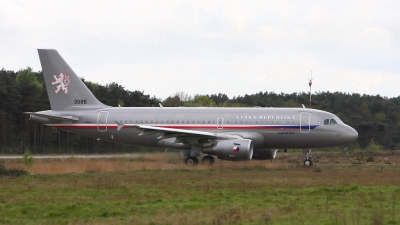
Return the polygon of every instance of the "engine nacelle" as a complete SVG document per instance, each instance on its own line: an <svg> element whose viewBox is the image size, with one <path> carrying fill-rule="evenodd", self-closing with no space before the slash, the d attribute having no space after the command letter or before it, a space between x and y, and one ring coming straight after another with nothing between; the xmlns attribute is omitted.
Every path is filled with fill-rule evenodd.
<svg viewBox="0 0 400 225"><path fill-rule="evenodd" d="M218 141L217 144L211 147L203 148L202 151L203 153L212 155L216 155L219 159L228 160L240 161L241 160L251 160L253 155L253 145L252 140L248 139L235 139L233 140L228 140Z"/></svg>
<svg viewBox="0 0 400 225"><path fill-rule="evenodd" d="M275 159L278 149L258 149L256 150L255 150L253 155L253 159L260 160Z"/></svg>

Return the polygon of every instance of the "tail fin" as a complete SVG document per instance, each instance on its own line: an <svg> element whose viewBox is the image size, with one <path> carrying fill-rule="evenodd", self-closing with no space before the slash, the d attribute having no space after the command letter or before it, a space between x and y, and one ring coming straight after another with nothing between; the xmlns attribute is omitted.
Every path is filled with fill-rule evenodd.
<svg viewBox="0 0 400 225"><path fill-rule="evenodd" d="M42 68L48 95L52 110L61 110L68 107L101 108L107 107L96 98L81 80L69 66L55 49L38 49L39 56Z"/></svg>

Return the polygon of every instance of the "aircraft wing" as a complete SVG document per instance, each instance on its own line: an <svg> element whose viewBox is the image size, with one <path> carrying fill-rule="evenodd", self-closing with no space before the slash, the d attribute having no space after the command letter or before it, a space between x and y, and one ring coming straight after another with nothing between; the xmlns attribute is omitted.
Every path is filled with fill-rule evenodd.
<svg viewBox="0 0 400 225"><path fill-rule="evenodd" d="M41 117L50 119L57 120L65 122L75 122L80 120L71 116L55 116L44 114L33 112L24 112L24 114L26 114Z"/></svg>
<svg viewBox="0 0 400 225"><path fill-rule="evenodd" d="M205 138L214 140L215 139L237 139L242 137L235 135L230 135L222 133L214 133L210 132L198 131L183 129L178 129L161 127L149 126L145 126L134 124L122 124L115 121L118 125L118 130L120 130L124 127L129 127L134 129L138 129L142 131L139 136L151 135L156 134L160 134L159 139L165 139L174 137L184 141L187 136L187 142L189 138L193 139L201 139Z"/></svg>

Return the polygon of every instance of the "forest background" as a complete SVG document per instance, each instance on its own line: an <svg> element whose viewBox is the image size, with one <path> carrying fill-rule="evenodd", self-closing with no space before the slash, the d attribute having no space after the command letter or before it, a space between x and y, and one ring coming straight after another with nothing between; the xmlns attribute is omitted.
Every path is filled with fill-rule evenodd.
<svg viewBox="0 0 400 225"><path fill-rule="evenodd" d="M0 70L0 103L1 125L0 154L21 154L28 150L34 154L73 153L114 153L152 151L164 151L164 149L158 150L101 141L52 128L30 121L29 116L22 112L33 112L51 109L44 83L42 72L34 72L30 67L16 72L4 69ZM356 129L359 134L358 140L354 143L338 148L327 149L327 151L347 150L352 151L363 151L372 146L387 150L400 149L400 97L389 98L378 95L373 96L364 94L335 92L313 92L312 97L312 108L323 110L335 114L347 124ZM116 83L108 84L104 86L85 80L81 78L87 86L100 101L109 106L142 107L159 107L159 102L165 107L176 107L180 106L193 107L203 106L208 107L287 107L296 108L309 105L309 93L276 93L267 91L258 93L230 98L225 94L198 95L192 96L182 92L178 92L164 100L146 94L142 91L131 91Z"/></svg>

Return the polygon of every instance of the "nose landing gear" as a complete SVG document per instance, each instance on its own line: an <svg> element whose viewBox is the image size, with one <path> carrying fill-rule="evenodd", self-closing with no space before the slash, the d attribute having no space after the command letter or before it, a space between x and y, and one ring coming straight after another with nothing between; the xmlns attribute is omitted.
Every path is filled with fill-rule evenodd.
<svg viewBox="0 0 400 225"><path fill-rule="evenodd" d="M311 166L313 163L310 158L312 157L311 153L311 149L303 149L304 163L305 166Z"/></svg>

